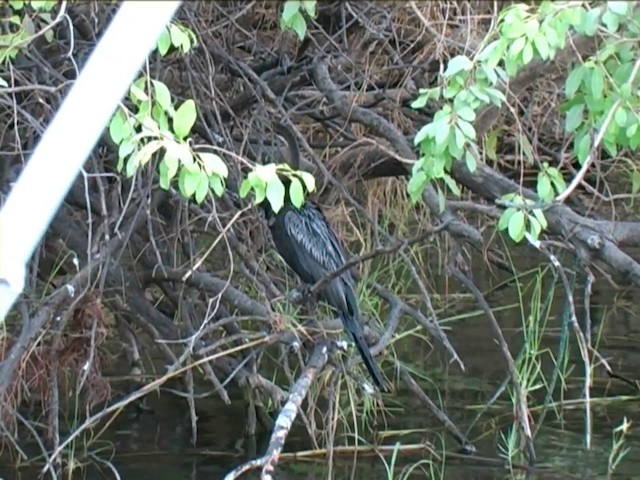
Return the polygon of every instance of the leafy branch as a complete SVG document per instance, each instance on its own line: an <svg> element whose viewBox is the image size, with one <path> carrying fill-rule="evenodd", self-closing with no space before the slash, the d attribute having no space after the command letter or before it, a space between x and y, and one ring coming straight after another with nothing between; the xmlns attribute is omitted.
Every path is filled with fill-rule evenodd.
<svg viewBox="0 0 640 480"><path fill-rule="evenodd" d="M534 60L550 61L563 48L569 35L588 36L604 36L603 46L596 55L571 71L565 82L567 101L561 108L566 114L566 132L574 135L574 154L582 166L592 151L591 132L602 128L613 105L619 102L613 116L602 132L603 145L610 155L616 155L619 148L636 148L640 143L640 132L638 127L640 100L635 82L634 63L639 53L636 43L626 39L636 38L640 32L640 18L630 2L611 2L592 8L588 2L546 2L535 5L515 4L505 8L473 58L460 54L449 61L440 86L421 90L411 107L421 109L430 101L439 101L443 103L431 121L417 132L414 142L422 154L414 166L407 190L411 198L416 203L428 182L435 182L444 208L444 194L438 183L442 181L455 196L461 192L449 174L453 161L464 161L471 172L475 171L479 149L473 124L480 109L492 103L499 107L507 100L500 89L524 67ZM506 229L514 242L522 241L526 229L536 239L546 226L543 213L531 214L525 208L529 201L521 200L519 206L505 210L498 226L500 230ZM541 200L547 202L564 199L569 194L562 173L555 167L542 162L537 179L537 192ZM485 139L487 155L495 157L496 132L490 132ZM524 135L518 137L529 163L534 163L533 152ZM523 209L521 214L514 215L519 208Z"/></svg>

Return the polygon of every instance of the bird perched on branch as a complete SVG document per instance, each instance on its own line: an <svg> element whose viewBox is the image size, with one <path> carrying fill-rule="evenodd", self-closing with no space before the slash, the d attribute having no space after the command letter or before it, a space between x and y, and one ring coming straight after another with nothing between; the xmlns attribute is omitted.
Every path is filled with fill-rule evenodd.
<svg viewBox="0 0 640 480"><path fill-rule="evenodd" d="M283 178L285 186L285 205L276 213L272 210L268 202L263 202L265 212L275 245L280 255L286 262L306 284L313 285L329 273L342 267L346 262L341 243L329 225L320 208L313 202L306 200L300 208L293 205L289 197L288 180ZM350 271L348 270L329 281L325 288L320 293L322 298L338 312L344 327L351 335L367 369L376 385L383 390L387 388L368 347L359 320L358 304L355 294L355 282ZM296 170L300 168L300 153L296 137L290 129L277 122L274 126L276 132L284 138L289 148L289 165Z"/></svg>

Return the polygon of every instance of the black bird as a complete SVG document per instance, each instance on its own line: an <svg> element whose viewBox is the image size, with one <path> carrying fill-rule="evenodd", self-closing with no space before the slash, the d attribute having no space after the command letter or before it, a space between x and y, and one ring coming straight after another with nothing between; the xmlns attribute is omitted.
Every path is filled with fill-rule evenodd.
<svg viewBox="0 0 640 480"><path fill-rule="evenodd" d="M267 202L263 202L265 213L275 245L280 255L286 262L306 284L312 285L329 273L345 265L345 258L341 243L329 225L319 206L308 200L298 209L289 200L287 179L282 179L286 189L284 207L275 214ZM385 383L372 357L359 322L359 313L355 290L355 282L350 271L348 270L331 280L321 293L322 298L338 312L344 327L351 335L368 371L377 386L384 389ZM288 145L290 157L289 164L294 169L299 170L300 156L297 140L293 132L285 126L276 122L274 130L285 139Z"/></svg>

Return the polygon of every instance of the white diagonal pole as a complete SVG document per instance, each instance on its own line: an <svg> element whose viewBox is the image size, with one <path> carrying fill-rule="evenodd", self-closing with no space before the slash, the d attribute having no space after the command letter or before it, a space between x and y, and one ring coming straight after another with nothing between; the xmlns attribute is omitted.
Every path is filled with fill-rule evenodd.
<svg viewBox="0 0 640 480"><path fill-rule="evenodd" d="M0 213L0 325L23 289L27 264L85 161L98 140L119 102L126 92L145 59L155 44L164 27L169 23L181 1L124 1L97 45L43 136L10 193Z"/></svg>

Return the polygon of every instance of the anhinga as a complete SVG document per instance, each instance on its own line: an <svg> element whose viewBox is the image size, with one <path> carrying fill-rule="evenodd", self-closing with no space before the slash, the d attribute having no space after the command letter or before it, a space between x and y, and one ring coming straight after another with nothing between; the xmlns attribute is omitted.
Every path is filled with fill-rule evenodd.
<svg viewBox="0 0 640 480"><path fill-rule="evenodd" d="M300 208L296 208L291 202L288 195L288 182L283 178L286 193L284 207L275 214L267 202L263 202L265 212L275 245L280 255L286 262L306 284L311 285L346 264L342 246L319 207L307 199ZM322 298L330 305L336 309L343 323L344 328L350 333L369 373L377 386L384 389L385 383L372 357L359 322L359 313L355 290L355 282L350 271L348 270L331 280L321 293ZM297 140L293 132L287 126L277 123L273 126L277 133L286 139L290 155L289 164L294 169L299 170L300 156Z"/></svg>

